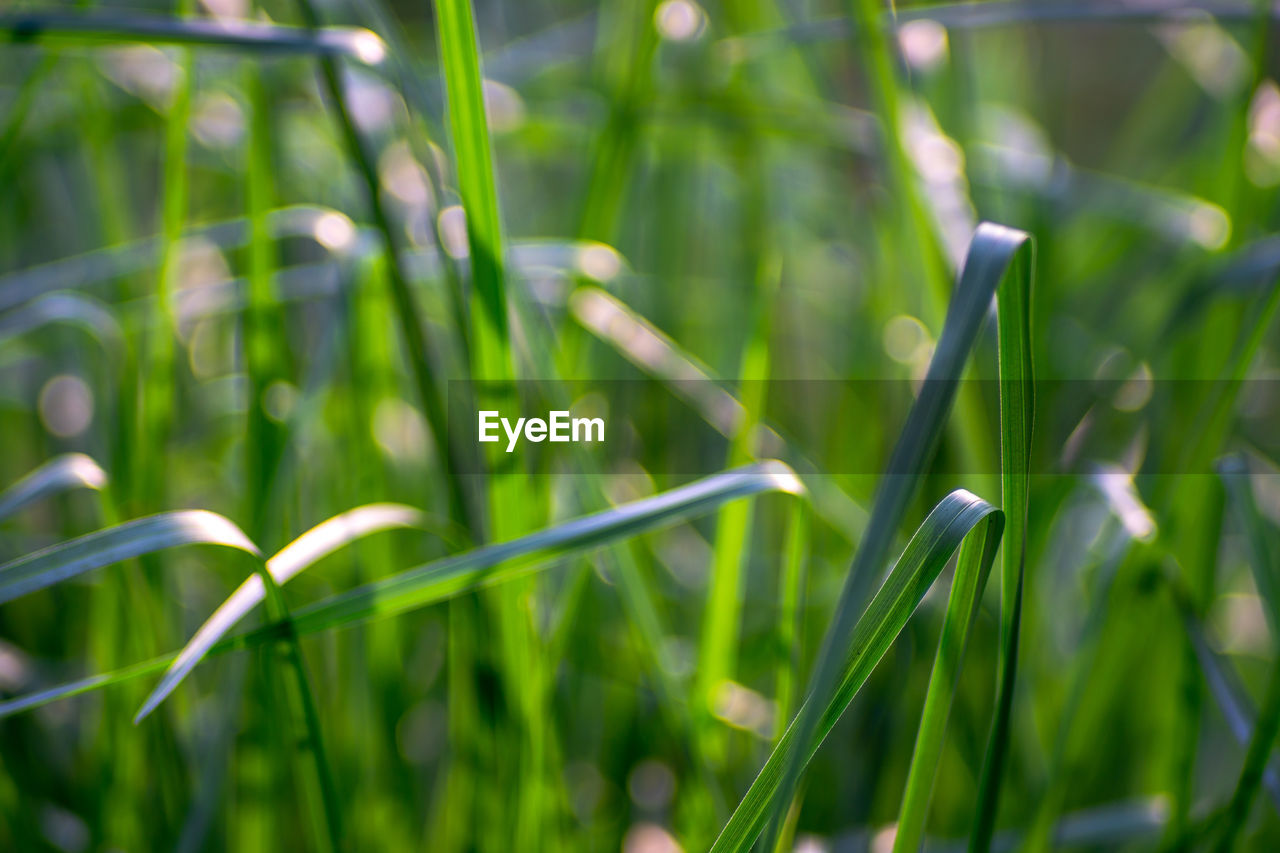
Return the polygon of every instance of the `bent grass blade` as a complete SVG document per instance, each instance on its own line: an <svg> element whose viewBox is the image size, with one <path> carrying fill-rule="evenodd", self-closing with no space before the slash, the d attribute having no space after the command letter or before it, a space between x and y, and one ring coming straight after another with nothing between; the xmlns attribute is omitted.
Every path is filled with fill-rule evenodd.
<svg viewBox="0 0 1280 853"><path fill-rule="evenodd" d="M186 510L158 514L130 521L51 546L0 566L0 604L104 566L174 547L192 544L213 544L239 550L257 556L259 550L236 525L225 517L203 510Z"/></svg>
<svg viewBox="0 0 1280 853"><path fill-rule="evenodd" d="M443 601L475 586L496 584L544 566L559 558L705 514L730 501L768 493L802 496L805 489L787 465L771 460L716 474L663 493L585 516L512 540L439 560L313 604L293 613L294 629L299 636L388 616ZM65 698L99 689L166 669L178 656L174 653L0 702L0 719ZM280 638L281 626L272 624L246 634L223 638L208 650L209 655L258 647Z"/></svg>
<svg viewBox="0 0 1280 853"><path fill-rule="evenodd" d="M1004 525L1003 512L969 492L957 489L941 501L919 527L855 627L839 663L838 680L828 696L818 699L811 694L757 776L711 849L711 853L748 850L774 812L773 805L791 767L803 770L867 679L957 548L975 531L979 531L957 572L949 618L954 605L960 611L976 609L975 601L957 602L955 592L980 598L984 580L991 567ZM800 740L806 708L817 724L807 742Z"/></svg>
<svg viewBox="0 0 1280 853"><path fill-rule="evenodd" d="M276 584L282 586L315 563L359 538L384 530L420 526L423 515L411 507L395 504L373 504L354 509L325 521L300 536L267 561L266 568ZM245 580L212 614L178 654L158 685L147 698L135 717L135 723L141 721L165 699L223 636L267 597L262 576L255 573Z"/></svg>
<svg viewBox="0 0 1280 853"><path fill-rule="evenodd" d="M107 485L108 479L104 470L89 456L79 453L70 453L55 457L27 475L0 494L0 520L8 518L27 506L48 496L79 488L101 490Z"/></svg>

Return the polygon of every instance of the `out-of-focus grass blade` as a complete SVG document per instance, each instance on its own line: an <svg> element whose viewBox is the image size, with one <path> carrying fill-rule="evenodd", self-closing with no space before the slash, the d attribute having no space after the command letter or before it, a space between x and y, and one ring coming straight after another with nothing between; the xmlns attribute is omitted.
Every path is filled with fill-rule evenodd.
<svg viewBox="0 0 1280 853"><path fill-rule="evenodd" d="M383 530L420 525L422 514L411 507L395 504L373 504L354 509L325 521L300 536L267 561L266 566L275 582L282 586L302 571L321 559L359 538ZM263 580L257 573L247 579L212 614L179 653L161 681L148 697L135 717L135 722L140 721L164 700L222 637L266 597Z"/></svg>
<svg viewBox="0 0 1280 853"><path fill-rule="evenodd" d="M1208 686L1232 734L1241 746L1248 746L1254 730L1256 715L1246 689L1229 663L1220 659L1211 647L1200 625L1184 599L1175 595L1179 602L1185 628ZM1272 763L1266 768L1263 779L1275 808L1280 813L1280 773Z"/></svg>
<svg viewBox="0 0 1280 853"><path fill-rule="evenodd" d="M365 189L366 197L375 227L381 236L387 255L387 279L408 364L440 458L454 462L456 448L448 439L447 418L438 380L426 339L423 320L410 288L409 279L402 257L400 231L393 225L381 195L381 186L374 155L357 128L339 72L338 64L333 56L321 55L317 59L325 89L349 154ZM458 477L446 477L452 520L467 526L474 514ZM312 0L297 0L297 7L308 29L320 32L320 19ZM452 470L460 470L460 466L451 465Z"/></svg>
<svg viewBox="0 0 1280 853"><path fill-rule="evenodd" d="M1217 850L1231 851L1248 818L1254 800L1268 770L1268 762L1280 725L1280 660L1273 667L1248 746L1237 784L1223 814L1222 835L1217 842ZM1250 563L1267 606L1267 613L1274 639L1276 626L1280 623L1280 612L1276 608L1274 575L1276 566L1267 538L1265 526L1252 495L1247 465L1242 458L1232 457L1219 464L1219 470L1249 544Z"/></svg>
<svg viewBox="0 0 1280 853"><path fill-rule="evenodd" d="M50 324L61 323L81 328L100 344L109 357L119 358L126 338L117 319L106 307L93 298L73 293L52 293L36 299L0 317L0 344L9 338L29 334Z"/></svg>
<svg viewBox="0 0 1280 853"><path fill-rule="evenodd" d="M385 46L376 34L361 28L327 28L316 31L254 22L144 15L113 11L74 14L54 12L13 12L0 14L0 29L10 42L54 42L62 44L116 44L124 42L139 42L154 45L185 45L245 50L257 54L292 54L341 56L372 65L380 63L385 55Z"/></svg>
<svg viewBox="0 0 1280 853"><path fill-rule="evenodd" d="M934 21L951 30L975 30L1024 24L1119 23L1140 23L1176 20L1185 14L1206 13L1221 22L1253 21L1265 5L1245 0L986 0L988 2L927 4L899 9L882 17L882 25L892 29L917 20ZM859 29L849 17L829 17L736 37L744 43L775 42L780 46L847 39Z"/></svg>
<svg viewBox="0 0 1280 853"><path fill-rule="evenodd" d="M636 535L656 527L706 514L727 502L770 492L799 495L804 491L799 479L786 464L771 460L719 473L663 493L595 513L516 539L440 560L349 592L336 595L294 612L293 623L297 634L313 633L355 622L387 616L442 601L470 587L500 583L560 557ZM55 701L159 671L171 664L177 653L145 661L113 672L96 675L0 703L0 718ZM281 626L272 624L247 634L224 639L208 649L210 654L259 646L279 638Z"/></svg>
<svg viewBox="0 0 1280 853"><path fill-rule="evenodd" d="M502 360L491 367L501 370L509 356L505 354L508 334L505 274L501 228L476 35L470 0L439 0L435 5L442 63L445 75L449 121L460 194L465 215L472 271L472 283L477 302L472 321L477 333L490 337L488 345L499 347L490 356ZM476 341L478 351L475 355L485 358L485 340ZM503 371L483 378L502 378ZM481 360L479 367L483 370L491 364Z"/></svg>
<svg viewBox="0 0 1280 853"><path fill-rule="evenodd" d="M27 475L0 494L0 520L7 518L27 506L47 496L78 488L100 490L106 486L108 478L100 466L89 456L79 453L70 453L55 457Z"/></svg>
<svg viewBox="0 0 1280 853"><path fill-rule="evenodd" d="M203 510L186 510L159 514L130 521L54 545L0 566L0 604L92 570L125 560L173 547L190 544L212 544L237 549L257 556L258 549L233 522L223 516Z"/></svg>
<svg viewBox="0 0 1280 853"><path fill-rule="evenodd" d="M883 477L878 487L866 533L856 553L836 607L835 617L824 639L805 705L801 708L794 725L801 750L797 750L780 783L770 789L764 810L770 818L785 813L801 767L798 758L806 752L819 723L819 713L839 685L840 668L870 589L879 574L916 487L941 438L966 363L999 286L1005 279L1016 255L1027 248L1029 237L1024 232L985 222L976 229L936 347L920 391L888 463L892 476ZM732 843L752 842L760 827L756 825L750 839L738 838Z"/></svg>
<svg viewBox="0 0 1280 853"><path fill-rule="evenodd" d="M991 504L964 490L954 491L941 501L919 527L855 627L841 657L835 689L817 700L813 693L780 740L711 849L712 853L748 850L773 813L773 805L789 767L804 768L882 657L954 552L975 528L983 528L964 566L975 575L968 579L957 577L957 587L971 593L990 569L1003 526L1003 514ZM800 739L802 721L815 702L821 703L812 714L817 723L805 745Z"/></svg>
<svg viewBox="0 0 1280 853"><path fill-rule="evenodd" d="M1255 584L1266 607L1265 611L1273 638L1280 639L1280 592L1277 588L1271 539L1256 502L1251 486L1247 459L1242 455L1232 455L1219 461L1216 467L1235 510L1248 547L1249 561Z"/></svg>

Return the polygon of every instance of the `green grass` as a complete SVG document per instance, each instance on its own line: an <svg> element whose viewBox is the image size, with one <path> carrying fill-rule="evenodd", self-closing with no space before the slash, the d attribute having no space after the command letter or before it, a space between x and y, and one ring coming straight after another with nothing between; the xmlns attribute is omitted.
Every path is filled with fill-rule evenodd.
<svg viewBox="0 0 1280 853"><path fill-rule="evenodd" d="M753 851L758 850L1272 850L1280 840L1280 606L1277 480L1280 130L1269 4L1218 0L927 3L638 0L610 4L264 0L234 11L187 1L147 10L29 1L0 15L0 519L0 849ZM605 445L473 445L465 428L486 408L530 417L563 408L607 418Z"/></svg>

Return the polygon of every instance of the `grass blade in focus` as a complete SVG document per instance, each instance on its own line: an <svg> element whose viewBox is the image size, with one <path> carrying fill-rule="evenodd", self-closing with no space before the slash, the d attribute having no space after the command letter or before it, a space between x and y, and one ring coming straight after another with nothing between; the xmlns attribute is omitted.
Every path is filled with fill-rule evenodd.
<svg viewBox="0 0 1280 853"><path fill-rule="evenodd" d="M323 522L300 536L267 561L266 566L275 582L282 586L306 568L358 538L383 530L420 524L421 513L404 505L381 504L359 507ZM210 616L182 650L136 715L135 722L140 721L167 697L220 639L267 596L262 578L255 573L241 584Z"/></svg>
<svg viewBox="0 0 1280 853"><path fill-rule="evenodd" d="M981 527L975 546L982 559L965 561L976 573L958 584L967 591L978 590L993 561L1003 525L1002 512L970 493L957 489L935 507L911 539L855 627L841 657L835 689L814 710L814 694L810 695L712 846L712 853L749 850L768 820L775 815L774 806L789 768L804 768L895 639L954 552L969 535ZM800 739L800 725L808 706L816 724L806 746Z"/></svg>

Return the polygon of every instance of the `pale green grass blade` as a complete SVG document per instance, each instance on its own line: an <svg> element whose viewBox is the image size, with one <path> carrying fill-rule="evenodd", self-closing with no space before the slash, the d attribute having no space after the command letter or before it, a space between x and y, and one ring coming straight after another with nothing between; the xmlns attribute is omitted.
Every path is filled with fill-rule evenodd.
<svg viewBox="0 0 1280 853"><path fill-rule="evenodd" d="M107 475L93 459L82 453L70 453L55 457L27 475L0 494L0 521L28 506L48 496L79 488L102 490L107 484Z"/></svg>
<svg viewBox="0 0 1280 853"><path fill-rule="evenodd" d="M218 20L135 14L113 11L76 14L37 11L0 14L0 30L13 42L43 42L76 45L111 45L130 42L158 45L176 45L244 50L256 55L289 54L340 56L368 64L378 64L385 55L385 44L368 29L336 27L316 31L247 21Z"/></svg>
<svg viewBox="0 0 1280 853"><path fill-rule="evenodd" d="M0 566L0 604L98 568L173 547L191 544L209 544L227 547L258 555L258 549L234 523L222 516L203 510L187 510L159 514L134 520L51 546Z"/></svg>
<svg viewBox="0 0 1280 853"><path fill-rule="evenodd" d="M977 572L974 581L989 572L1004 520L999 509L966 491L957 489L941 501L919 527L855 627L839 661L835 688L817 701L812 693L766 762L711 849L712 853L748 850L774 813L775 803L791 766L803 770L895 639L954 552L976 527L982 526L979 566L967 561ZM816 723L806 743L800 739L807 708Z"/></svg>
<svg viewBox="0 0 1280 853"><path fill-rule="evenodd" d="M865 536L857 551L837 604L834 619L826 634L806 702L796 719L797 741L806 746L817 729L819 709L836 690L840 664L866 601L921 477L939 443L967 361L992 302L1013 261L1030 238L1023 232L984 222L976 230L939 339L917 399L912 406L888 464L889 475L880 481ZM796 760L786 771L781 784L770 791L769 816L776 818L784 815L801 768Z"/></svg>
<svg viewBox="0 0 1280 853"><path fill-rule="evenodd" d="M547 565L554 560L604 544L632 537L651 529L706 514L726 502L767 493L801 495L804 489L790 468L778 461L768 461L717 474L660 494L586 516L510 541L450 557L321 601L295 612L292 622L300 635L399 613L442 601L476 585L493 585ZM100 674L0 703L0 718L55 701L163 670L178 656L176 652L109 673ZM209 654L256 647L280 639L281 626L272 624L247 634L223 639L209 648Z"/></svg>
<svg viewBox="0 0 1280 853"><path fill-rule="evenodd" d="M393 504L373 504L354 509L325 521L300 536L267 561L266 566L275 582L282 586L305 569L357 539L383 530L419 526L423 520L422 514L409 506ZM211 615L180 652L160 682L148 697L135 717L135 723L144 718L168 696L218 641L267 596L262 577L255 573L247 579Z"/></svg>

